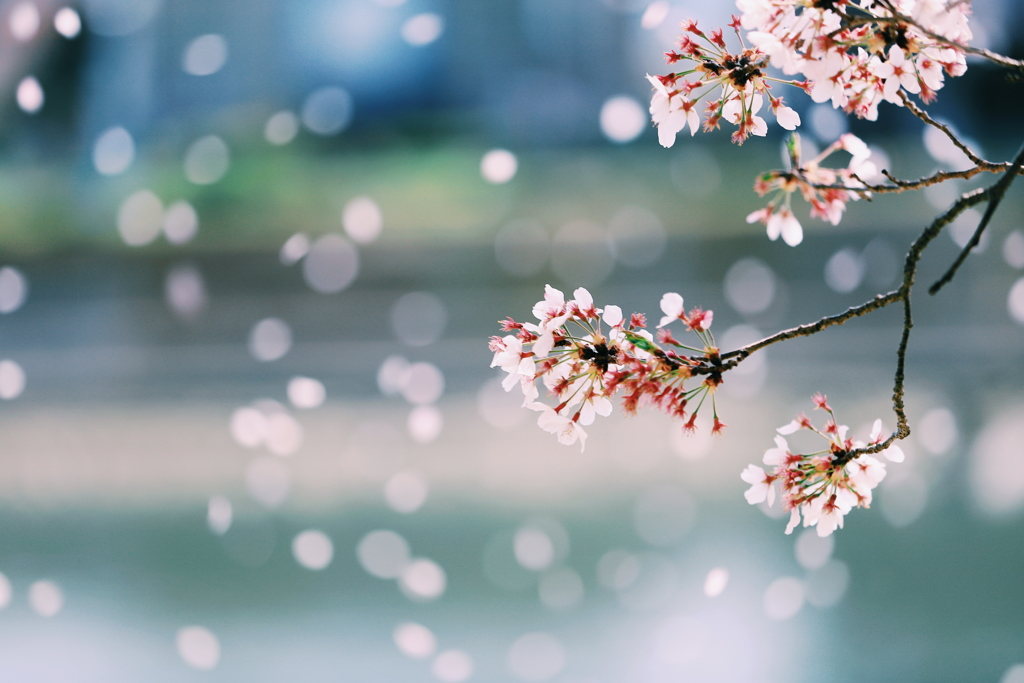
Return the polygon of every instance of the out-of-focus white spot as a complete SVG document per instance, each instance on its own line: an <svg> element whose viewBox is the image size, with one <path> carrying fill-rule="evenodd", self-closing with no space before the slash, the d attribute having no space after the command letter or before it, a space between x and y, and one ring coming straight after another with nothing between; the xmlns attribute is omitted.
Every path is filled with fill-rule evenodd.
<svg viewBox="0 0 1024 683"><path fill-rule="evenodd" d="M86 16L88 28L95 33L105 36L123 36L128 35L142 28L151 21L162 5L162 0L83 0L83 6Z"/></svg>
<svg viewBox="0 0 1024 683"><path fill-rule="evenodd" d="M332 562L334 550L332 540L325 534L319 530L311 529L300 533L293 539L292 546L293 555L298 563L306 569L317 571L324 569Z"/></svg>
<svg viewBox="0 0 1024 683"><path fill-rule="evenodd" d="M508 651L507 658L509 670L520 680L538 682L547 681L558 675L565 667L567 655L564 645L553 635L541 632L526 633L514 641Z"/></svg>
<svg viewBox="0 0 1024 683"><path fill-rule="evenodd" d="M670 602L678 589L679 581L679 574L674 562L660 554L648 552L637 556L639 567L636 577L627 587L619 591L618 598L620 605L627 610L638 612L644 612L664 609L665 605ZM631 569L631 562L625 563L623 569Z"/></svg>
<svg viewBox="0 0 1024 683"><path fill-rule="evenodd" d="M831 560L822 566L815 569L809 573L805 583L805 590L807 602L816 607L823 608L833 606L841 600L849 584L849 570L846 564L838 560Z"/></svg>
<svg viewBox="0 0 1024 683"><path fill-rule="evenodd" d="M426 502L429 492L429 484L421 475L408 471L404 471L396 474L387 481L384 488L384 497L388 506L397 512L405 514L415 512Z"/></svg>
<svg viewBox="0 0 1024 683"><path fill-rule="evenodd" d="M401 356L389 356L382 363L378 370L377 377L378 386L382 393L388 396L392 396L400 393L408 378L411 366L407 359Z"/></svg>
<svg viewBox="0 0 1024 683"><path fill-rule="evenodd" d="M624 550L616 549L606 553L599 559L597 567L597 575L599 583L604 587L613 590L620 591L629 588L639 577L641 570L641 565L639 557Z"/></svg>
<svg viewBox="0 0 1024 683"><path fill-rule="evenodd" d="M295 138L299 130L299 119L291 110L282 110L272 115L267 121L264 128L264 138L271 144L280 146L287 144Z"/></svg>
<svg viewBox="0 0 1024 683"><path fill-rule="evenodd" d="M499 429L510 429L523 423L527 416L527 412L522 407L523 400L521 392L506 392L502 385L501 377L489 380L482 385L477 395L477 407L479 415L490 425Z"/></svg>
<svg viewBox="0 0 1024 683"><path fill-rule="evenodd" d="M26 385L26 376L24 371L18 363L8 359L0 361L0 399L9 400L16 398L23 393Z"/></svg>
<svg viewBox="0 0 1024 683"><path fill-rule="evenodd" d="M437 40L442 34L444 30L444 21L441 16L433 13L421 13L410 18L403 23L400 32L404 40L412 46L424 46Z"/></svg>
<svg viewBox="0 0 1024 683"><path fill-rule="evenodd" d="M218 535L223 535L228 531L232 523L233 517L233 509L229 500L223 496L218 495L210 498L208 502L207 517L207 522L208 526L212 532Z"/></svg>
<svg viewBox="0 0 1024 683"><path fill-rule="evenodd" d="M197 185L208 185L219 181L226 173L230 164L230 156L228 147L223 139L215 135L207 135L193 142L186 151L184 159L184 172L187 180Z"/></svg>
<svg viewBox="0 0 1024 683"><path fill-rule="evenodd" d="M35 114L41 109L45 101L45 95L41 85L37 79L33 76L29 76L22 79L19 83L16 90L16 100L18 105L21 110L29 114Z"/></svg>
<svg viewBox="0 0 1024 683"><path fill-rule="evenodd" d="M908 472L900 477L888 477L882 484L879 499L882 516L893 526L897 528L905 527L918 519L924 511L928 497L928 486L920 476L912 472Z"/></svg>
<svg viewBox="0 0 1024 683"><path fill-rule="evenodd" d="M774 620L784 620L794 616L802 609L804 602L804 587L801 581L792 577L782 577L771 583L766 590L763 596L763 608L767 617Z"/></svg>
<svg viewBox="0 0 1024 683"><path fill-rule="evenodd" d="M669 3L665 0L656 0L648 5L641 17L641 28L649 30L658 27L664 21L668 14L670 7Z"/></svg>
<svg viewBox="0 0 1024 683"><path fill-rule="evenodd" d="M200 670L212 670L217 666L221 654L219 641L211 631L201 626L187 626L178 631L176 637L176 644L179 655L187 665Z"/></svg>
<svg viewBox="0 0 1024 683"><path fill-rule="evenodd" d="M723 567L716 567L709 571L705 579L703 590L706 596L711 597L716 597L722 593L728 585L729 577L729 573L727 569Z"/></svg>
<svg viewBox="0 0 1024 683"><path fill-rule="evenodd" d="M383 230L383 217L380 207L372 198L361 196L352 199L345 206L342 213L341 221L347 235L355 242L359 244L368 244L377 240Z"/></svg>
<svg viewBox="0 0 1024 683"><path fill-rule="evenodd" d="M1024 507L1024 405L1016 404L1005 408L992 417L979 432L973 446L970 467L970 478L974 502L981 511L992 516L1002 516L1018 512Z"/></svg>
<svg viewBox="0 0 1024 683"><path fill-rule="evenodd" d="M48 580L41 580L30 584L28 598L30 606L38 615L45 617L52 617L59 613L63 607L65 599L62 591L56 583Z"/></svg>
<svg viewBox="0 0 1024 683"><path fill-rule="evenodd" d="M495 149L486 153L481 160L480 171L483 178L488 182L494 184L503 184L508 182L515 176L518 169L518 161L516 156L510 151L503 149Z"/></svg>
<svg viewBox="0 0 1024 683"><path fill-rule="evenodd" d="M443 429L444 424L443 413L434 405L420 405L411 410L407 420L407 429L412 439L418 443L431 443L439 437Z"/></svg>
<svg viewBox="0 0 1024 683"><path fill-rule="evenodd" d="M130 246L143 246L153 241L160 233L163 214L162 202L154 193L148 190L140 190L126 198L120 208L118 216L118 230L124 242Z"/></svg>
<svg viewBox="0 0 1024 683"><path fill-rule="evenodd" d="M279 259L282 264L286 266L293 265L303 258L309 252L310 246L309 238L303 233L296 233L289 238L283 245L279 253Z"/></svg>
<svg viewBox="0 0 1024 683"><path fill-rule="evenodd" d="M425 362L418 362L410 365L404 381L400 389L402 396L411 403L419 405L428 405L434 403L443 395L445 386L444 374L435 365Z"/></svg>
<svg viewBox="0 0 1024 683"><path fill-rule="evenodd" d="M546 229L536 221L525 219L516 219L504 225L495 236L495 256L500 267L511 275L522 277L532 276L539 272L546 262L550 251L550 238Z"/></svg>
<svg viewBox="0 0 1024 683"><path fill-rule="evenodd" d="M766 381L768 374L767 354L764 349L744 359L746 360L731 371L731 381L722 386L727 396L744 400L753 399L759 395ZM721 348L731 350L737 349L762 339L764 335L755 327L748 325L735 325L726 330L720 338ZM705 432L705 439L710 437L710 429L697 430Z"/></svg>
<svg viewBox="0 0 1024 683"><path fill-rule="evenodd" d="M432 663L431 670L435 678L445 683L460 683L470 678L474 670L473 660L466 652L459 650L447 650L438 654Z"/></svg>
<svg viewBox="0 0 1024 683"><path fill-rule="evenodd" d="M968 157L940 130L932 126L924 126L923 141L926 149L932 158L953 170L963 170L973 165ZM977 145L961 136L957 136L973 149L983 155Z"/></svg>
<svg viewBox="0 0 1024 683"><path fill-rule="evenodd" d="M1007 264L1016 269L1024 269L1024 234L1019 230L1013 230L1007 236L1003 244L1003 257Z"/></svg>
<svg viewBox="0 0 1024 683"><path fill-rule="evenodd" d="M268 450L275 455L286 456L294 454L301 447L304 437L304 433L300 423L293 417L282 410L271 412L267 417L267 433L265 444Z"/></svg>
<svg viewBox="0 0 1024 683"><path fill-rule="evenodd" d="M430 657L436 651L437 641L433 633L423 625L412 622L406 622L398 625L393 632L393 640L400 651L408 657L419 659Z"/></svg>
<svg viewBox="0 0 1024 683"><path fill-rule="evenodd" d="M744 258L734 264L726 274L724 285L726 298L737 311L744 314L755 314L765 311L773 302L775 295L775 276L771 269L760 260L752 258Z"/></svg>
<svg viewBox="0 0 1024 683"><path fill-rule="evenodd" d="M663 254L667 240L666 233L661 220L649 210L634 206L625 206L614 214L609 223L609 232L612 250L617 261L629 268L641 268L649 266L656 262Z"/></svg>
<svg viewBox="0 0 1024 683"><path fill-rule="evenodd" d="M205 309L207 302L207 295L204 280L198 269L192 265L176 265L167 274L164 284L165 299L172 310L178 315L186 319L193 318Z"/></svg>
<svg viewBox="0 0 1024 683"><path fill-rule="evenodd" d="M198 76L205 76L214 74L224 66L228 57L228 43L222 34L206 34L193 39L185 48L182 59L182 68L188 74Z"/></svg>
<svg viewBox="0 0 1024 683"><path fill-rule="evenodd" d="M640 537L653 546L670 546L676 544L683 538L693 525L696 513L696 504L691 496L680 487L670 484L659 484L651 487L644 491L634 506L633 513L634 528Z"/></svg>
<svg viewBox="0 0 1024 683"><path fill-rule="evenodd" d="M406 565L398 578L399 587L405 596L416 601L428 601L436 599L444 593L446 586L446 576L444 570L437 564L431 560L424 558L419 558L413 560Z"/></svg>
<svg viewBox="0 0 1024 683"><path fill-rule="evenodd" d="M436 296L427 292L411 292L400 297L391 308L390 319L392 330L401 341L411 346L426 346L436 341L441 337L447 322L447 311L442 301Z"/></svg>
<svg viewBox="0 0 1024 683"><path fill-rule="evenodd" d="M135 154L135 143L130 133L122 127L118 126L107 129L99 136L93 146L92 157L93 164L98 173L109 176L117 175L125 171L133 162Z"/></svg>
<svg viewBox="0 0 1024 683"><path fill-rule="evenodd" d="M940 455L947 452L957 442L958 434L955 415L947 408L942 407L929 410L921 419L915 434L920 444L929 452L936 455Z"/></svg>
<svg viewBox="0 0 1024 683"><path fill-rule="evenodd" d="M236 442L247 448L255 448L262 444L267 437L268 429L267 418L261 410L251 407L244 407L235 410L231 417L230 426L231 433Z"/></svg>
<svg viewBox="0 0 1024 683"><path fill-rule="evenodd" d="M845 293L852 292L860 285L864 275L865 265L859 253L851 248L843 248L832 255L826 264L824 274L826 284L834 291L838 293Z"/></svg>
<svg viewBox="0 0 1024 683"><path fill-rule="evenodd" d="M652 646L653 652L657 659L667 664L674 665L688 664L700 659L705 652L708 645L708 635L705 627L698 620L682 615L670 617L661 622L654 634Z"/></svg>
<svg viewBox="0 0 1024 683"><path fill-rule="evenodd" d="M290 350L292 342L292 335L290 326L282 320L275 318L266 318L255 324L250 333L248 345L251 355L257 360L263 362L273 361L281 358Z"/></svg>
<svg viewBox="0 0 1024 683"><path fill-rule="evenodd" d="M324 403L326 396L326 389L322 382L312 378L298 376L292 378L287 385L287 397L294 407L302 409L310 409L318 407Z"/></svg>
<svg viewBox="0 0 1024 683"><path fill-rule="evenodd" d="M514 533L510 531L503 531L491 537L484 546L482 554L482 567L484 575L490 583L503 590L510 591L520 591L536 584L538 577L536 573L523 568L515 558L514 549Z"/></svg>
<svg viewBox="0 0 1024 683"><path fill-rule="evenodd" d="M611 273L615 264L608 233L603 227L586 220L573 220L561 226L554 235L551 258L552 269L561 280L591 287L601 284Z"/></svg>
<svg viewBox="0 0 1024 683"><path fill-rule="evenodd" d="M847 117L840 111L835 109L828 103L814 105L810 109L808 118L811 129L817 138L824 144L830 144L848 131L849 127ZM803 158L808 159L813 157L804 153Z"/></svg>
<svg viewBox="0 0 1024 683"><path fill-rule="evenodd" d="M555 557L555 548L554 543L550 537L544 530L534 527L522 527L516 533L514 539L514 554L516 559L521 566L532 571L542 571L551 565Z"/></svg>
<svg viewBox="0 0 1024 683"><path fill-rule="evenodd" d="M68 39L73 39L81 32L81 19L78 13L73 9L69 7L64 7L57 11L54 17L54 28L59 34Z"/></svg>
<svg viewBox="0 0 1024 683"><path fill-rule="evenodd" d="M801 532L795 543L795 554L798 564L806 570L815 570L824 566L830 559L834 549L835 538L831 535L824 537L819 536L815 529L808 529Z"/></svg>
<svg viewBox="0 0 1024 683"><path fill-rule="evenodd" d="M350 124L353 114L353 104L351 95L345 90L339 87L329 86L315 91L308 96L303 105L301 115L303 124L314 134L325 136L330 136L341 132Z"/></svg>
<svg viewBox="0 0 1024 683"><path fill-rule="evenodd" d="M384 579L394 579L399 577L410 564L410 548L408 542L396 532L388 530L378 530L367 533L360 541L356 550L358 559L364 570L376 577Z"/></svg>
<svg viewBox="0 0 1024 683"><path fill-rule="evenodd" d="M544 574L539 581L538 592L541 603L547 608L553 611L563 611L571 609L579 604L584 596L584 586L579 574L569 567L560 567Z"/></svg>
<svg viewBox="0 0 1024 683"><path fill-rule="evenodd" d="M26 42L35 37L40 27L40 15L35 3L26 1L18 3L12 8L8 17L8 22L11 35L16 41Z"/></svg>
<svg viewBox="0 0 1024 683"><path fill-rule="evenodd" d="M1000 683L1024 683L1024 663L1016 663L1007 669L1000 680Z"/></svg>
<svg viewBox="0 0 1024 683"><path fill-rule="evenodd" d="M875 238L866 246L861 254L861 260L865 266L865 278L868 283L879 288L891 286L900 270L900 264L899 257L892 245L886 240L882 238Z"/></svg>
<svg viewBox="0 0 1024 683"><path fill-rule="evenodd" d="M964 191L964 188L960 181L954 179L946 182L928 186L924 190L925 197L933 208L944 211L950 207Z"/></svg>
<svg viewBox="0 0 1024 683"><path fill-rule="evenodd" d="M257 501L268 508L277 508L287 499L291 486L291 478L289 469L280 459L267 456L255 459L248 464L245 473L245 482L248 493Z"/></svg>
<svg viewBox="0 0 1024 683"><path fill-rule="evenodd" d="M7 314L17 311L24 303L28 295L28 280L18 269L8 266L0 267L0 314Z"/></svg>
<svg viewBox="0 0 1024 683"><path fill-rule="evenodd" d="M1007 300L1007 308L1011 318L1019 324L1024 325L1024 278L1020 278L1014 283L1009 292Z"/></svg>
<svg viewBox="0 0 1024 683"><path fill-rule="evenodd" d="M982 217L980 212L974 209L966 209L950 225L948 234L955 244L961 248L966 247L976 231ZM984 232L973 250L977 253L984 253L989 241L989 232Z"/></svg>
<svg viewBox="0 0 1024 683"><path fill-rule="evenodd" d="M303 262L303 275L306 282L313 290L323 294L337 293L348 287L357 277L359 266L359 255L355 247L345 238L338 234L330 233L320 237L313 244Z"/></svg>
<svg viewBox="0 0 1024 683"><path fill-rule="evenodd" d="M648 123L646 110L634 98L627 96L615 96L605 101L601 108L599 120L602 132L611 142L623 144L635 140L644 130Z"/></svg>
<svg viewBox="0 0 1024 683"><path fill-rule="evenodd" d="M180 200L169 205L163 215L162 226L164 234L168 241L173 244L183 244L192 240L197 233L199 225L198 216L195 210L190 203L184 200Z"/></svg>
<svg viewBox="0 0 1024 683"><path fill-rule="evenodd" d="M0 572L0 610L4 609L9 606L13 596L13 591L12 586L7 576Z"/></svg>

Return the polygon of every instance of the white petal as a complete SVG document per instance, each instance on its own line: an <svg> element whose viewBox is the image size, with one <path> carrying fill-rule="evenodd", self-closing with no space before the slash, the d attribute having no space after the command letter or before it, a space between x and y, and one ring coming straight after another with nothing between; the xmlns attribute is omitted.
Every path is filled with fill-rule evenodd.
<svg viewBox="0 0 1024 683"><path fill-rule="evenodd" d="M905 454L899 446L894 444L884 451L883 453L889 461L898 463L905 461Z"/></svg>

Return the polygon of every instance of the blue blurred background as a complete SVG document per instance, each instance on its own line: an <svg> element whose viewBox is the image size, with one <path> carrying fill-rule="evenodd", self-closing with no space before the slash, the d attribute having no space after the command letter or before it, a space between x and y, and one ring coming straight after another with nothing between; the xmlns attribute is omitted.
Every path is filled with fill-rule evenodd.
<svg viewBox="0 0 1024 683"><path fill-rule="evenodd" d="M991 176L851 205L838 228L800 217L808 237L797 249L771 242L743 218L763 204L750 188L757 174L782 164L780 130L736 148L721 131L661 148L647 117L648 73L659 73L683 17L722 26L734 8L725 3L612 0L274 0L187 2L180 0L2 1L0 12L0 681L554 681L558 683L705 681L1024 681L1024 190L1012 188L978 251L939 297L916 293L906 392L913 433L869 509L850 513L846 528L827 540L802 530L785 537L779 512L746 506L739 472L772 445L772 436L821 390L861 439L877 416L888 422L900 312L884 311L817 336L770 348L727 376L718 400L727 434L688 436L662 415L613 416L594 425L585 452L557 445L501 386L486 345L502 317L527 320L546 283L653 316L666 290L715 312L714 330L724 349L838 311L895 286L908 243L957 193L995 181ZM906 112L884 104L878 124L864 125L796 93L782 93L802 113L804 146L822 148L848 129L866 139L879 166L906 178L964 166L963 156ZM1020 145L1024 84L973 60L965 77L947 83L932 111L997 162ZM1022 57L1021 4L1004 1L975 6L975 44ZM937 278L969 238L981 214L969 211L927 252L918 283Z"/></svg>

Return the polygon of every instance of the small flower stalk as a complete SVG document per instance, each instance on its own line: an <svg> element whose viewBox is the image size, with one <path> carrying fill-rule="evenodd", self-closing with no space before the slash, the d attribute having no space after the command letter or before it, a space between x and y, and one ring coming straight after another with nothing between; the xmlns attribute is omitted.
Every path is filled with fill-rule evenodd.
<svg viewBox="0 0 1024 683"><path fill-rule="evenodd" d="M792 196L797 192L811 205L810 215L838 226L848 202L859 200L861 193L870 198L864 179L876 176L879 170L869 159L871 152L865 143L855 135L846 133L811 160L802 160L799 134L793 133L786 142L791 168L787 171L776 170L764 173L756 181L754 187L759 196L773 195L765 208L753 212L746 217L748 223L760 222L766 225L768 236L773 241L781 236L787 245L796 246L803 240L803 228L791 209ZM848 152L851 156L846 168L829 168L822 166L824 160L840 150Z"/></svg>
<svg viewBox="0 0 1024 683"><path fill-rule="evenodd" d="M582 287L574 291L574 299L566 300L563 293L547 284L544 298L532 308L537 323L519 323L509 318L500 324L509 335L491 337L490 348L494 353L491 367L501 367L507 374L502 383L507 392L518 386L524 395L523 407L540 412L537 424L567 446L579 442L583 449L588 434L583 428L613 411L613 397L621 396L623 410L633 415L641 405L652 405L677 418L685 419L684 430L695 430L698 411L709 402L713 415L713 433L718 434L727 426L719 419L714 392L721 383L724 367L710 329L714 312L697 308L686 311L679 293L666 293L661 300L662 317L657 328L657 339L646 327L646 317L636 312L626 319L620 307L613 305L597 308L590 293ZM696 336L698 347L678 342L667 326L678 322ZM541 381L554 405L541 402L536 380Z"/></svg>
<svg viewBox="0 0 1024 683"><path fill-rule="evenodd" d="M815 526L818 535L824 537L843 527L845 515L856 507L868 508L872 500L872 491L886 476L885 463L863 450L867 447L876 446L884 442L881 419L875 420L868 444L848 438L848 426L839 424L824 395L818 394L813 397L816 408L827 412L828 418L822 428L815 427L807 416L802 414L776 431L775 448L767 450L763 457L763 464L769 467L768 471L758 465L749 465L741 474L741 479L751 486L744 494L748 503L773 505L777 492L781 495L783 508L791 513L785 534L789 534L802 522L804 527ZM825 441L826 447L819 451L806 454L793 454L785 437L802 430L811 431ZM902 462L905 456L899 446L891 445L880 452L889 462Z"/></svg>

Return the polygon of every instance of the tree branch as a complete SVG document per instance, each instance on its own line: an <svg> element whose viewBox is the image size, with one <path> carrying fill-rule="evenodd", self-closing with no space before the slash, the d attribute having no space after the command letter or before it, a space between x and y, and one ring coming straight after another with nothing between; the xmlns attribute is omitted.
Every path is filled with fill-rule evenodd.
<svg viewBox="0 0 1024 683"><path fill-rule="evenodd" d="M930 295L934 295L953 279L958 270L969 254L979 243L982 235L1009 187L1019 172L1024 161L1024 146L1022 146L1009 170L989 191L990 198L987 208L972 237L962 250L958 257L942 277L932 284L928 291Z"/></svg>
<svg viewBox="0 0 1024 683"><path fill-rule="evenodd" d="M949 127L934 120L930 116L927 112L920 108L909 98L905 92L901 89L898 93L905 106L919 119L943 132L953 143L960 150L977 166L985 165L987 162L974 153L970 148L955 135Z"/></svg>
<svg viewBox="0 0 1024 683"><path fill-rule="evenodd" d="M733 368L754 352L776 343L798 337L809 336L899 301L903 302L903 327L897 351L897 361L892 398L893 410L897 419L896 430L882 442L850 451L836 461L841 465L863 454L871 454L883 451L895 441L909 436L910 430L905 411L904 399L906 354L908 346L910 331L913 326L911 296L919 262L925 249L941 232L943 228L952 222L968 208L992 198L997 189L1008 177L1013 178L1017 173L1010 173L990 188L980 188L964 194L948 209L937 217L922 232L912 244L905 259L902 283L898 289L870 300L836 315L824 317L815 322L784 330L761 340L735 350L720 354L724 362L721 371ZM1024 149L1018 156L1018 161L1024 161Z"/></svg>

